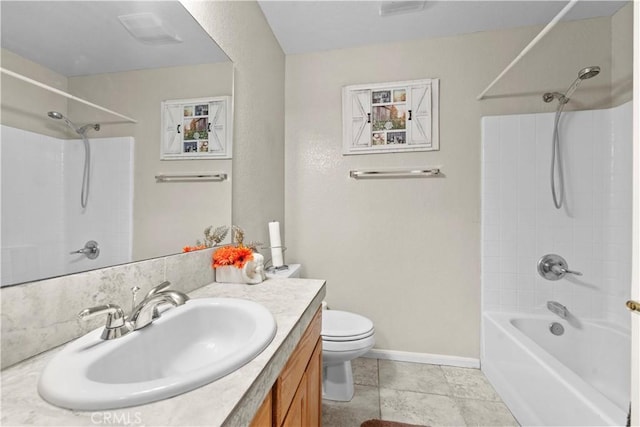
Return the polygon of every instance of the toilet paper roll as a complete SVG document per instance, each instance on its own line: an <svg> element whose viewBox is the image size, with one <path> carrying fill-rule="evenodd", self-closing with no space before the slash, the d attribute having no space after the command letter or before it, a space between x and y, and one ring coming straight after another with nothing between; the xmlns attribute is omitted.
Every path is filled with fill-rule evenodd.
<svg viewBox="0 0 640 427"><path fill-rule="evenodd" d="M283 259L282 246L280 234L280 225L278 221L273 221L268 224L269 228L270 244L271 248L272 262L273 267L281 267L284 263Z"/></svg>

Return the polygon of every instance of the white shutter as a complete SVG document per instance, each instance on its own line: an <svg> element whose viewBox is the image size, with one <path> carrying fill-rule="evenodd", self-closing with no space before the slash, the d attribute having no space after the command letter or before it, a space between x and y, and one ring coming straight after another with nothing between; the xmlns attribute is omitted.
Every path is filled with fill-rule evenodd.
<svg viewBox="0 0 640 427"><path fill-rule="evenodd" d="M163 143L164 145L163 154L180 154L182 151L182 137L183 133L182 114L183 110L181 104L167 104L164 105L164 118L163 122L165 126L163 134Z"/></svg>
<svg viewBox="0 0 640 427"><path fill-rule="evenodd" d="M422 144L432 146L432 119L431 115L432 101L432 95L431 84L423 84L410 87L410 102L411 118L409 128L408 145Z"/></svg>
<svg viewBox="0 0 640 427"><path fill-rule="evenodd" d="M351 147L367 147L371 146L371 90L360 90L358 91L351 91L349 95L350 99L351 123L350 122L349 133Z"/></svg>
<svg viewBox="0 0 640 427"><path fill-rule="evenodd" d="M209 102L209 118L208 116L209 123L208 131L209 144L209 152L224 152L226 144L226 104L224 100Z"/></svg>

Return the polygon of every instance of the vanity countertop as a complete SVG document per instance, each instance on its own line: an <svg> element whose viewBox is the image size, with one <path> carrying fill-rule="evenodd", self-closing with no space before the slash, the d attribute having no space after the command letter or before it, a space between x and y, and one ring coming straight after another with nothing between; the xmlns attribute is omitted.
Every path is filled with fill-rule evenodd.
<svg viewBox="0 0 640 427"><path fill-rule="evenodd" d="M62 425L67 426L86 425L207 426L223 426L248 425L287 361L316 311L320 306L325 293L324 281L307 279L270 279L258 285L246 285L215 283L200 288L190 293L191 298L216 297L231 297L247 299L260 303L270 310L277 322L277 331L273 340L266 349L249 363L232 373L209 384L175 397L143 405L114 410L91 412L66 410L51 405L39 397L37 390L38 378L45 365L63 346L51 350L17 364L2 371L1 379L2 383L1 403L2 409L1 425Z"/></svg>

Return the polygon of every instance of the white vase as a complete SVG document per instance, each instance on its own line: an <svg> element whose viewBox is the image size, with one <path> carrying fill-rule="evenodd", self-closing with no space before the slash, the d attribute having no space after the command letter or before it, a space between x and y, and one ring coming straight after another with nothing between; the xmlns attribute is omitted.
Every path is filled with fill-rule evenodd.
<svg viewBox="0 0 640 427"><path fill-rule="evenodd" d="M260 283L266 279L266 276L264 270L264 257L258 253L253 253L253 260L246 262L243 268L237 268L233 266L224 266L215 268L215 282L233 283L256 284Z"/></svg>
<svg viewBox="0 0 640 427"><path fill-rule="evenodd" d="M234 283L246 283L245 279L243 276L243 269L232 266L224 266L215 268L215 282Z"/></svg>

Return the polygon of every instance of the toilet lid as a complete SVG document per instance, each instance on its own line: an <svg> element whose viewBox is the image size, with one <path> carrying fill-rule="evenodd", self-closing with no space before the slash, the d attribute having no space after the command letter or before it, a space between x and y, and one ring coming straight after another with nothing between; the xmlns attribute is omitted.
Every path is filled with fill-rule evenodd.
<svg viewBox="0 0 640 427"><path fill-rule="evenodd" d="M323 310L322 329L321 333L323 340L336 341L347 341L364 338L373 334L373 325L372 321L363 316L348 312L336 310Z"/></svg>

